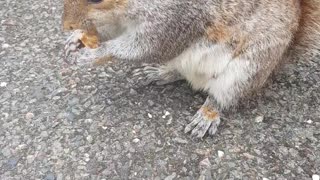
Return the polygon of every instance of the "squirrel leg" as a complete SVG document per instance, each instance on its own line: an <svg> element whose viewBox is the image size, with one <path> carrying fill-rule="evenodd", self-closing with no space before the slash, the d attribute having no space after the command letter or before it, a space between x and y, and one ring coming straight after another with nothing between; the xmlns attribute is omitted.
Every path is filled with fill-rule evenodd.
<svg viewBox="0 0 320 180"><path fill-rule="evenodd" d="M155 83L157 85L163 85L174 82L180 80L184 79L183 78L180 73L173 68L170 64L163 65L157 64L143 64L143 66L134 70L133 75L137 81L138 81L142 83L140 84L147 85L151 83Z"/></svg>
<svg viewBox="0 0 320 180"><path fill-rule="evenodd" d="M216 77L214 77L207 81L204 86L204 91L208 92L209 96L205 102L192 119L192 122L186 126L185 131L186 133L191 131L191 135L201 138L208 132L210 136L215 134L220 123L220 119L222 111L229 108L237 103L238 99L243 96L247 92L252 90L252 86L251 86L253 82L251 77L256 74L256 70L254 65L250 63L250 61L241 59L237 59L231 61L227 66L223 72Z"/></svg>
<svg viewBox="0 0 320 180"><path fill-rule="evenodd" d="M218 110L216 107L214 99L212 97L208 96L205 102L202 106L192 118L191 121L186 127L184 131L187 133L191 131L191 135L196 137L201 138L208 132L211 136L215 134L220 123L220 115Z"/></svg>

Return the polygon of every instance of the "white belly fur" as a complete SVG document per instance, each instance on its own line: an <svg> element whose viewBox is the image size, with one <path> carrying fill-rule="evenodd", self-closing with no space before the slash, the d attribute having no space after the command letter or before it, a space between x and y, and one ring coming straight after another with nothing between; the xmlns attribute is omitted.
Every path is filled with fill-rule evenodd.
<svg viewBox="0 0 320 180"><path fill-rule="evenodd" d="M192 46L187 49L180 55L171 61L170 64L172 64L176 70L180 72L186 79L186 80L190 82L193 88L197 90L204 89L207 87L207 83L214 78L218 76L225 69L232 59L231 50L224 45L213 45L209 46L201 43Z"/></svg>
<svg viewBox="0 0 320 180"><path fill-rule="evenodd" d="M221 107L227 107L238 99L239 93L248 87L249 80L257 70L257 68L252 62L247 59L237 58L232 58L231 50L225 45L214 44L210 45L198 44L189 48L176 58L170 61L168 65L172 68L174 68L182 74L195 90L203 90L207 92L217 100Z"/></svg>

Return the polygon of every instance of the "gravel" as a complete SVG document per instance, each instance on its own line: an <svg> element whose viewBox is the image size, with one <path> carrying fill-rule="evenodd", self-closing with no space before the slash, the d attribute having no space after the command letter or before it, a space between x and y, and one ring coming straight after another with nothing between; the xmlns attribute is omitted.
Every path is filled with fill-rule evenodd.
<svg viewBox="0 0 320 180"><path fill-rule="evenodd" d="M193 139L187 134L183 134L183 128L205 99L205 94L192 91L185 81L163 86L142 86L135 83L131 75L132 69L138 65L122 62L96 68L67 66L63 63L62 54L63 43L67 35L61 32L61 20L62 1L40 0L28 1L0 1L0 160L0 179L30 179L61 180L84 179L229 179L313 179L319 179L320 169L320 87L320 63L319 58L306 62L301 62L287 65L284 70L271 77L266 87L249 98L241 101L240 105L225 116L216 136L201 140Z"/></svg>

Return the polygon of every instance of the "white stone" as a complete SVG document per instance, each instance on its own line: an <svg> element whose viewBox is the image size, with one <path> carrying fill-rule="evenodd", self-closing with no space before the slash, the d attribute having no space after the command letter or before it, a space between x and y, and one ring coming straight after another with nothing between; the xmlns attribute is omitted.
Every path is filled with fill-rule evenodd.
<svg viewBox="0 0 320 180"><path fill-rule="evenodd" d="M222 151L218 151L218 157L221 158L224 156L224 152Z"/></svg>
<svg viewBox="0 0 320 180"><path fill-rule="evenodd" d="M90 155L86 153L83 155L85 156L84 160L87 162L90 161Z"/></svg>
<svg viewBox="0 0 320 180"><path fill-rule="evenodd" d="M51 99L55 100L59 100L60 98L60 96L55 96Z"/></svg>
<svg viewBox="0 0 320 180"><path fill-rule="evenodd" d="M34 160L36 158L32 155L28 155L27 158L27 163L31 164Z"/></svg>
<svg viewBox="0 0 320 180"><path fill-rule="evenodd" d="M2 48L5 49L10 47L10 45L8 44L2 44Z"/></svg>
<svg viewBox="0 0 320 180"><path fill-rule="evenodd" d="M165 114L161 117L164 118L165 118L170 115L170 112L166 111L165 110Z"/></svg>
<svg viewBox="0 0 320 180"><path fill-rule="evenodd" d="M1 82L0 85L0 87L6 87L7 85L7 83L5 82Z"/></svg>
<svg viewBox="0 0 320 180"><path fill-rule="evenodd" d="M94 138L90 135L89 134L86 138L89 143L92 143L93 139Z"/></svg>
<svg viewBox="0 0 320 180"><path fill-rule="evenodd" d="M151 119L153 117L152 114L148 113L148 117Z"/></svg>
<svg viewBox="0 0 320 180"><path fill-rule="evenodd" d="M170 117L167 122L166 124L169 125L172 123L172 117Z"/></svg>
<svg viewBox="0 0 320 180"><path fill-rule="evenodd" d="M25 117L26 117L27 120L32 120L30 119L34 118L34 114L30 112L28 113L27 113Z"/></svg>
<svg viewBox="0 0 320 180"><path fill-rule="evenodd" d="M307 120L308 125L309 124L312 124L314 122L311 120Z"/></svg>
<svg viewBox="0 0 320 180"><path fill-rule="evenodd" d="M316 174L312 175L312 180L320 180L320 176Z"/></svg>
<svg viewBox="0 0 320 180"><path fill-rule="evenodd" d="M264 116L258 116L255 118L255 122L259 123L263 122L264 118Z"/></svg>
<svg viewBox="0 0 320 180"><path fill-rule="evenodd" d="M136 143L140 142L140 139L136 138L132 140L134 141L132 142Z"/></svg>
<svg viewBox="0 0 320 180"><path fill-rule="evenodd" d="M85 119L85 123L91 124L93 121L92 119Z"/></svg>

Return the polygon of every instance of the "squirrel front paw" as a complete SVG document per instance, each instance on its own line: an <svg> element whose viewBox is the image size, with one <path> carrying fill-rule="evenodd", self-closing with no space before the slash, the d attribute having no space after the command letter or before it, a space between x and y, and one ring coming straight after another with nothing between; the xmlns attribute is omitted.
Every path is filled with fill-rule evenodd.
<svg viewBox="0 0 320 180"><path fill-rule="evenodd" d="M81 40L82 37L84 32L83 30L75 30L68 38L65 43L64 51L64 55L65 55L64 59L67 63L71 63L67 59L73 51L74 52L75 52L80 49L82 45Z"/></svg>
<svg viewBox="0 0 320 180"><path fill-rule="evenodd" d="M108 63L113 61L113 57L111 55L107 55L104 53L104 49L100 48L100 47L96 49L93 49L85 47L80 49L77 49L75 53L72 53L72 56L69 55L68 58L67 63L70 64L81 66L87 65L91 66L100 66Z"/></svg>
<svg viewBox="0 0 320 180"><path fill-rule="evenodd" d="M67 64L80 65L86 65L91 64L96 66L105 64L110 61L112 60L111 56L105 55L105 49L102 44L98 47L97 40L92 36L90 36L86 34L83 30L75 30L69 37L65 43L64 52L64 60Z"/></svg>

